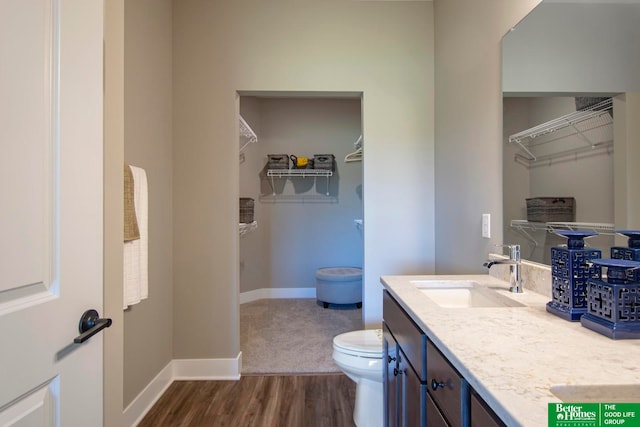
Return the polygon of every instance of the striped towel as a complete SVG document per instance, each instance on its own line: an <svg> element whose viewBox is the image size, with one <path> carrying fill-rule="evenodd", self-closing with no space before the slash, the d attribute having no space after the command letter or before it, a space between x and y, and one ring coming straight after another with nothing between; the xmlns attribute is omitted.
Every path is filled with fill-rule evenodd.
<svg viewBox="0 0 640 427"><path fill-rule="evenodd" d="M140 239L140 233L136 216L134 196L134 181L132 172L130 167L125 164L124 167L124 242Z"/></svg>

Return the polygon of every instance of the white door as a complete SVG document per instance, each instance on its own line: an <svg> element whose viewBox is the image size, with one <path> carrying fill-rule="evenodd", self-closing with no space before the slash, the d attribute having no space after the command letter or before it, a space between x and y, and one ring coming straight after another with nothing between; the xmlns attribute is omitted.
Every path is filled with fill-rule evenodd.
<svg viewBox="0 0 640 427"><path fill-rule="evenodd" d="M82 344L74 344L80 317L87 308L102 311L102 151L103 2L99 0L0 0L0 426L98 426L102 424L102 338L108 328Z"/></svg>

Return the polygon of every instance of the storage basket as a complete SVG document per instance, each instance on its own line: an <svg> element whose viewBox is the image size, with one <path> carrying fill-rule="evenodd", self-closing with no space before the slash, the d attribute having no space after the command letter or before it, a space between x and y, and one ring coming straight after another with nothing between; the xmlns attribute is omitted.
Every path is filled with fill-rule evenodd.
<svg viewBox="0 0 640 427"><path fill-rule="evenodd" d="M526 198L527 214L527 220L533 222L575 222L575 198L571 197L536 197L536 198Z"/></svg>
<svg viewBox="0 0 640 427"><path fill-rule="evenodd" d="M334 164L335 156L332 154L315 154L313 158L314 162L314 169L327 170L334 171Z"/></svg>
<svg viewBox="0 0 640 427"><path fill-rule="evenodd" d="M289 156L286 154L268 154L268 169L289 169Z"/></svg>
<svg viewBox="0 0 640 427"><path fill-rule="evenodd" d="M250 223L254 221L254 198L247 198L241 197L239 205L239 223Z"/></svg>

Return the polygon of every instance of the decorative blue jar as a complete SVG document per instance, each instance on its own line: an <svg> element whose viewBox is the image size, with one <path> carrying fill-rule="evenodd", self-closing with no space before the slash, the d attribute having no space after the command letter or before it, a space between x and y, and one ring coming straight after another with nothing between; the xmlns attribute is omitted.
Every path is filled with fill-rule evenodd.
<svg viewBox="0 0 640 427"><path fill-rule="evenodd" d="M640 261L613 259L593 259L593 263L607 268L607 279L589 279L588 284L588 310L581 318L581 325L613 339L635 339L640 338L640 283L634 282L629 271L640 268Z"/></svg>
<svg viewBox="0 0 640 427"><path fill-rule="evenodd" d="M640 230L618 230L615 232L628 237L628 247L615 246L611 248L610 254L612 259L622 259L627 260L640 261ZM640 282L640 270L631 270L632 277L630 279L634 282Z"/></svg>
<svg viewBox="0 0 640 427"><path fill-rule="evenodd" d="M581 316L587 311L587 280L592 279L601 279L601 266L589 262L594 259L598 259L602 257L600 249L585 248L584 239L598 234L592 231L568 230L556 230L555 233L568 239L566 247L560 246L551 248L552 296L552 300L547 303L546 311L569 321L579 321Z"/></svg>

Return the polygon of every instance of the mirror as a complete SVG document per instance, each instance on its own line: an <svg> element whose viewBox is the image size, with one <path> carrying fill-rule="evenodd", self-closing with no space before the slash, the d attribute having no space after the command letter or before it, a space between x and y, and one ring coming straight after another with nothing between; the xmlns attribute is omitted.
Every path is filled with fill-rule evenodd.
<svg viewBox="0 0 640 427"><path fill-rule="evenodd" d="M592 229L601 234L586 241L588 245L602 250L604 257L609 257L609 248L615 244L626 245L626 238L615 239L614 229L640 228L640 219L632 215L632 191L626 191L626 181L631 182L626 164L633 152L629 142L638 140L638 131L629 126L640 114L635 102L640 90L640 1L580 0L545 0L503 38L503 114L504 152L503 163L504 243L521 243L523 258L549 265L550 247L565 243L565 239L549 232L557 228ZM527 198L531 198L528 215L542 212L535 222L527 221ZM567 197L575 199L575 217L565 204L572 202ZM594 104L603 99L612 99L611 104ZM594 110L585 114L576 110Z"/></svg>

